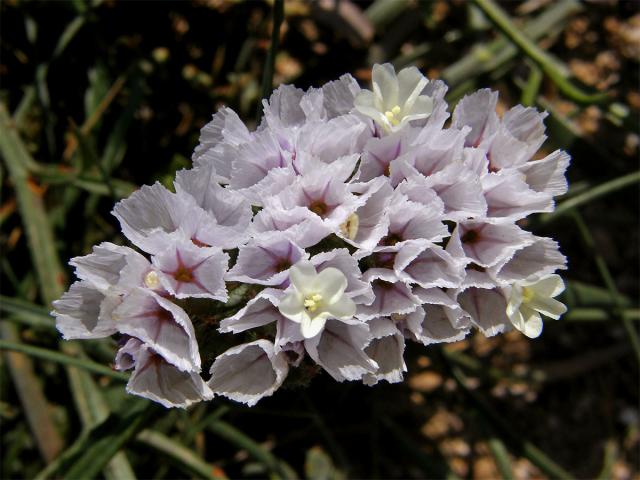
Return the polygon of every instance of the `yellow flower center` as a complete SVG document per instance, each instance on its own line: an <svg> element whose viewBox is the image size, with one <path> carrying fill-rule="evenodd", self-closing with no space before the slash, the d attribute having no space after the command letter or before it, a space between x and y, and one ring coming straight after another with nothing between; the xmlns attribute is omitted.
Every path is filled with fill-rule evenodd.
<svg viewBox="0 0 640 480"><path fill-rule="evenodd" d="M307 311L312 312L316 311L320 306L323 299L322 295L315 293L316 294L307 295L304 301L304 306Z"/></svg>
<svg viewBox="0 0 640 480"><path fill-rule="evenodd" d="M535 292L530 288L526 287L522 287L522 298L523 303L528 303L532 300L535 295Z"/></svg>
<svg viewBox="0 0 640 480"><path fill-rule="evenodd" d="M390 110L385 112L385 116L392 125L395 126L399 124L401 120L401 119L399 115L401 112L401 108L397 105Z"/></svg>
<svg viewBox="0 0 640 480"><path fill-rule="evenodd" d="M159 285L159 277L156 271L150 271L145 275L144 279L144 283L147 288L154 289L158 287Z"/></svg>

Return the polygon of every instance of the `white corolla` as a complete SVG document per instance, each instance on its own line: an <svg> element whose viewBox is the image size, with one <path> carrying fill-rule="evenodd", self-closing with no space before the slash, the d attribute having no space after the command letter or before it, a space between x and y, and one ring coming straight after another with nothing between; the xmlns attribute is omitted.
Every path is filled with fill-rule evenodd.
<svg viewBox="0 0 640 480"><path fill-rule="evenodd" d="M565 290L564 283L560 276L553 274L540 280L516 282L506 290L508 301L506 312L514 327L530 338L536 338L541 334L543 326L541 314L556 320L567 311L566 306L554 298Z"/></svg>
<svg viewBox="0 0 640 480"><path fill-rule="evenodd" d="M429 117L433 110L433 99L426 95L421 95L428 83L428 79L422 75L416 67L411 67L401 70L397 75L393 66L389 63L381 65L375 64L372 71L372 85L373 91L363 89L356 97L354 102L356 110L371 118L387 132L395 132L403 128L408 122Z"/></svg>
<svg viewBox="0 0 640 480"><path fill-rule="evenodd" d="M300 261L289 269L290 285L287 295L283 298L278 307L283 316L301 325L301 332L304 338L313 338L323 330L327 319L332 318L343 320L351 319L356 314L356 303L344 294L348 283L347 277L339 270L331 267L325 269L318 273L312 263L308 261Z"/></svg>

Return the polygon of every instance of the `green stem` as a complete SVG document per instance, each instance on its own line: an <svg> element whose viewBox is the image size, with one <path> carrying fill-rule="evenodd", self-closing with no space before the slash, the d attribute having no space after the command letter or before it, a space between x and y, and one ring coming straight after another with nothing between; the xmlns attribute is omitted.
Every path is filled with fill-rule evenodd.
<svg viewBox="0 0 640 480"><path fill-rule="evenodd" d="M527 106L534 106L540 89L541 82L543 77L542 72L539 67L533 63L530 68L529 76L526 85L522 92L521 101L522 105Z"/></svg>
<svg viewBox="0 0 640 480"><path fill-rule="evenodd" d="M268 468L276 478L285 479L291 477L287 473L278 459L268 451L242 432L224 421L218 420L211 423L207 426L208 430L244 450L256 460L260 462Z"/></svg>
<svg viewBox="0 0 640 480"><path fill-rule="evenodd" d="M640 171L636 171L610 181L604 183L590 189L585 192L572 197L559 204L553 213L541 216L540 221L544 223L550 222L572 210L580 206L588 203L594 200L640 182Z"/></svg>
<svg viewBox="0 0 640 480"><path fill-rule="evenodd" d="M275 0L273 8L273 20L271 40L271 44L266 58L262 81L262 93L261 98L265 99L269 97L273 89L273 78L275 63L275 59L279 46L281 25L284 18L284 0ZM257 107L256 119L259 123L262 113L262 105L260 101Z"/></svg>
<svg viewBox="0 0 640 480"><path fill-rule="evenodd" d="M89 360L77 358L47 349L0 339L0 350L7 350L21 352L34 357L58 363L69 366L77 367L87 371L101 375L107 376L116 380L128 382L129 375L125 373L114 371L107 367Z"/></svg>
<svg viewBox="0 0 640 480"><path fill-rule="evenodd" d="M161 433L151 430L143 430L136 438L137 441L153 448L163 455L173 460L188 472L196 475L205 479L210 479L223 478L215 475L214 467L203 460L191 450Z"/></svg>
<svg viewBox="0 0 640 480"><path fill-rule="evenodd" d="M581 215L578 211L574 211L573 216L581 236L586 246L593 258L597 269L602 279L610 294L615 307L613 312L616 317L620 318L628 336L638 362L640 364L640 340L633 322L622 314L623 306L619 300L620 296L617 287L604 258L597 248L595 241Z"/></svg>
<svg viewBox="0 0 640 480"><path fill-rule="evenodd" d="M547 76L555 83L562 93L577 103L585 104L602 103L611 99L610 95L606 94L589 94L572 84L557 67L554 62L547 53L532 42L515 26L505 12L492 0L473 0L474 2L494 25L521 50L538 65Z"/></svg>

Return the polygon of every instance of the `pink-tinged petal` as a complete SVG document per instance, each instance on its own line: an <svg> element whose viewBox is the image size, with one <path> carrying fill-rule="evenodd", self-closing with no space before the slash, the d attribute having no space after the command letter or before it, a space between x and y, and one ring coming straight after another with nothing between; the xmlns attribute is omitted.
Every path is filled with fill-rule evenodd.
<svg viewBox="0 0 640 480"><path fill-rule="evenodd" d="M282 316L274 303L278 303L280 298L282 298L282 291L268 288L259 293L258 295L247 302L246 306L239 310L236 314L221 321L219 331L223 333L239 333L249 329L255 328L269 324L282 318Z"/></svg>
<svg viewBox="0 0 640 480"><path fill-rule="evenodd" d="M357 223L354 230L343 224L337 234L346 242L360 249L363 253L372 251L382 237L386 235L389 223L389 217L387 208L393 193L392 187L383 178L378 178L365 183L352 184L351 188L352 192L365 199L365 203L354 212Z"/></svg>
<svg viewBox="0 0 640 480"><path fill-rule="evenodd" d="M470 326L460 327L455 324L463 323L467 318L460 308L451 308L443 305L429 304L423 305L424 315L421 334L415 339L425 345L437 343L449 343L463 340L470 331Z"/></svg>
<svg viewBox="0 0 640 480"><path fill-rule="evenodd" d="M303 346L304 337L301 331L300 324L281 316L277 321L276 330L276 336L274 344L276 351L290 351L292 350L298 352L298 357L304 356L304 344ZM302 357L297 359L301 361Z"/></svg>
<svg viewBox="0 0 640 480"><path fill-rule="evenodd" d="M51 313L56 319L56 327L62 334L65 339L86 339L107 337L117 332L116 326L110 315L111 311L116 306L91 284L85 281L80 281L72 284L68 291L63 294L60 299L53 302L54 309ZM117 304L119 297L114 297Z"/></svg>
<svg viewBox="0 0 640 480"><path fill-rule="evenodd" d="M280 205L267 203L263 209L254 216L253 221L253 229L257 234L268 233L281 232L294 243L302 248L307 248L314 245L332 233L330 229L326 227L320 218L308 209L303 207L296 207L289 209L285 209Z"/></svg>
<svg viewBox="0 0 640 480"><path fill-rule="evenodd" d="M290 241L284 234L264 234L249 244L239 248L238 257L234 266L227 274L226 280L265 285L280 285L289 278L289 269L302 259L306 259L308 255L304 250Z"/></svg>
<svg viewBox="0 0 640 480"><path fill-rule="evenodd" d="M538 280L548 276L557 270L566 268L566 258L560 253L558 244L553 239L542 237L535 237L533 244L518 251L515 254L506 264L497 266L492 271L496 279L503 284L510 284L516 281L533 280Z"/></svg>
<svg viewBox="0 0 640 480"><path fill-rule="evenodd" d="M180 307L152 292L140 288L131 291L113 312L113 317L120 332L140 339L167 361L183 371L200 371L200 356L193 326L186 312Z"/></svg>
<svg viewBox="0 0 640 480"><path fill-rule="evenodd" d="M498 98L498 92L493 92L488 89L482 89L470 95L466 95L463 99L459 101L454 111L452 121L452 126L460 129L466 126L471 127L471 131L467 134L465 145L468 146L477 147L485 139L493 135L498 126L499 120L495 111Z"/></svg>
<svg viewBox="0 0 640 480"><path fill-rule="evenodd" d="M288 365L285 354L276 352L272 343L265 340L258 340L253 342L237 346L228 350L216 358L210 370L211 378L207 383L214 393L251 406L255 405L260 399L272 395L282 384L288 373Z"/></svg>
<svg viewBox="0 0 640 480"><path fill-rule="evenodd" d="M412 338L426 345L436 343L460 341L470 332L471 322L469 317L460 307L457 301L453 299L450 295L438 288L427 289L416 287L413 292L423 303L421 310L422 315L419 319L419 328L409 328L413 334ZM405 324L411 325L406 319Z"/></svg>
<svg viewBox="0 0 640 480"><path fill-rule="evenodd" d="M268 126L275 130L281 129L285 127L299 126L304 122L306 118L305 114L300 105L305 92L302 90L290 85L282 85L273 92L268 101L263 100L264 112L264 120L260 127Z"/></svg>
<svg viewBox="0 0 640 480"><path fill-rule="evenodd" d="M439 246L433 244L421 246L421 251L416 257L412 254L405 254L405 250L401 250L398 254L396 272L399 277L405 281L416 283L424 288L439 287L455 288L459 285L463 277L464 265L457 260Z"/></svg>
<svg viewBox="0 0 640 480"><path fill-rule="evenodd" d="M391 162L401 156L407 149L411 133L403 130L381 138L372 138L368 140L364 147L363 153L358 173L356 176L359 182L367 182L377 177L390 175L390 166Z"/></svg>
<svg viewBox="0 0 640 480"><path fill-rule="evenodd" d="M387 281L377 280L372 283L375 299L371 305L358 305L357 317L363 320L394 314L407 314L415 310L419 305L419 300L412 294L411 289L401 282L393 283Z"/></svg>
<svg viewBox="0 0 640 480"><path fill-rule="evenodd" d="M493 224L475 221L460 222L452 234L452 238L457 238L451 248L460 245L464 255L471 261L482 267L489 267L506 261L513 257L515 252L534 243L534 236L528 232L523 230L514 224Z"/></svg>
<svg viewBox="0 0 640 480"><path fill-rule="evenodd" d="M565 174L567 168L570 162L570 156L565 152L561 150L557 150L540 160L530 161L521 166L518 170L525 175L525 181L531 189L537 192L543 192L554 197L559 195L563 195L567 192L568 186Z"/></svg>
<svg viewBox="0 0 640 480"><path fill-rule="evenodd" d="M542 145L546 139L545 128L543 121L548 116L548 112L538 112L535 108L516 105L504 114L502 120L502 124L509 132L512 136L524 144L525 157L528 159L534 155Z"/></svg>
<svg viewBox="0 0 640 480"><path fill-rule="evenodd" d="M489 162L489 172L496 172L506 168L513 168L523 165L531 156L527 149L527 145L513 136L504 125L500 125L491 142L487 155Z"/></svg>
<svg viewBox="0 0 640 480"><path fill-rule="evenodd" d="M179 228L185 205L177 196L158 183L151 186L144 186L129 197L117 203L112 212L119 221L124 234L133 244L150 253L161 251L170 233L174 232Z"/></svg>
<svg viewBox="0 0 640 480"><path fill-rule="evenodd" d="M443 130L433 127L429 129L423 129L415 140L412 146L403 158L404 161L422 175L428 177L444 169L453 163L459 162L462 158L462 154L464 146L464 138L469 129L468 128L458 129L449 129Z"/></svg>
<svg viewBox="0 0 640 480"><path fill-rule="evenodd" d="M340 382L347 380L361 380L366 373L374 373L379 366L365 354L364 350L371 340L368 326L364 324L349 325L336 320L328 320L322 334L305 341L305 348L313 360L322 367L336 380Z"/></svg>
<svg viewBox="0 0 640 480"><path fill-rule="evenodd" d="M455 221L466 219L472 217L483 216L487 210L487 206L480 181L476 175L461 163L451 165L445 169L428 177L416 176L409 179L414 185L434 190L443 203L444 207L444 219Z"/></svg>
<svg viewBox="0 0 640 480"><path fill-rule="evenodd" d="M139 356L139 352L143 344L141 341L136 338L131 337L127 339L126 343L119 348L115 356L114 367L116 370L123 371L128 370L135 367L136 361Z"/></svg>
<svg viewBox="0 0 640 480"><path fill-rule="evenodd" d="M354 108L354 98L360 93L361 89L356 80L350 74L346 74L341 76L338 80L328 82L322 86L323 98L323 104L329 118L331 118L348 113Z"/></svg>
<svg viewBox="0 0 640 480"><path fill-rule="evenodd" d="M441 204L434 199L433 204L434 208L425 208L425 204L409 201L407 197L396 192L389 208L389 217L390 221L387 236L381 240L381 245L393 245L410 240L425 240L436 242L441 240L448 235L448 230L441 220L441 212L437 211Z"/></svg>
<svg viewBox="0 0 640 480"><path fill-rule="evenodd" d="M517 220L523 218L532 213L553 211L554 204L551 196L545 193L532 191L525 181L519 177L523 176L517 172L503 172L499 175L488 175L482 178L482 184L487 205L487 217L503 220Z"/></svg>
<svg viewBox="0 0 640 480"><path fill-rule="evenodd" d="M206 212L214 224L208 227L211 231L210 235L214 236L210 245L226 248L232 248L238 246L245 240L248 228L251 222L252 214L250 203L239 193L229 188L223 188L218 182L212 167L201 167L195 169L179 171L176 175L175 186L179 196L189 195L195 200L196 204Z"/></svg>
<svg viewBox="0 0 640 480"><path fill-rule="evenodd" d="M85 256L72 258L69 263L73 266L79 279L86 281L100 291L105 292L113 288L120 282L121 272L127 264L130 257L135 257L132 261L136 261L148 264L147 260L141 255L130 248L119 246L108 242L105 242L93 247L93 252Z"/></svg>
<svg viewBox="0 0 640 480"><path fill-rule="evenodd" d="M168 408L176 407L185 408L194 403L212 398L212 392L198 373L180 370L155 353L146 345L141 345L136 358L136 368L128 382L126 389L128 393L140 396L157 402Z"/></svg>
<svg viewBox="0 0 640 480"><path fill-rule="evenodd" d="M270 170L278 168L286 168L291 166L291 158L290 154L282 149L275 135L271 131L267 130L255 134L253 141L245 144L238 148L237 158L233 161L230 183L230 187L237 190L254 186L266 178Z"/></svg>
<svg viewBox="0 0 640 480"><path fill-rule="evenodd" d="M413 175L396 186L395 195L402 194L410 201L421 205L428 208L427 209L431 212L440 216L444 213L444 203L433 189L425 185L424 184L424 178L418 175Z"/></svg>
<svg viewBox="0 0 640 480"><path fill-rule="evenodd" d="M472 321L480 330L487 337L502 333L510 328L511 323L506 314L507 303L505 297L496 289L488 290L490 289L469 288L459 294L457 298L463 310L470 316Z"/></svg>
<svg viewBox="0 0 640 480"><path fill-rule="evenodd" d="M478 177L481 177L489 173L489 161L485 151L481 149L469 147L465 147L462 154L463 159L463 163L465 167Z"/></svg>
<svg viewBox="0 0 640 480"><path fill-rule="evenodd" d="M178 298L208 298L213 300L226 301L228 297L224 277L228 267L229 256L217 248L204 248L195 246L192 242L181 242L168 245L166 251L153 257L153 264L159 273L161 283L171 294Z"/></svg>
<svg viewBox="0 0 640 480"><path fill-rule="evenodd" d="M295 149L298 154L302 151L313 156L325 164L332 164L338 170L343 168L348 169L345 180L353 174L358 159L365 143L369 137L367 125L358 115L344 115L327 121L307 123L298 134ZM299 168L301 175L309 172ZM337 176L344 178L344 174L336 172ZM300 156L296 154L296 161Z"/></svg>
<svg viewBox="0 0 640 480"><path fill-rule="evenodd" d="M375 374L368 374L364 376L363 382L368 385L374 385L380 381L384 380L390 383L395 383L403 381L403 372L408 371L403 357L405 345L404 337L399 331L394 322L387 318L378 318L370 321L369 323L372 339L371 343L366 347L365 351L366 355L378 364L378 369Z"/></svg>
<svg viewBox="0 0 640 480"><path fill-rule="evenodd" d="M199 143L194 152L192 158L193 162L197 164L202 164L213 163L214 167L218 174L228 179L230 175L231 162L217 161L211 162L211 159L217 157L212 152L220 153L227 146L232 147L236 147L251 140L251 135L242 121L232 109L224 107L214 114L212 120L201 129Z"/></svg>

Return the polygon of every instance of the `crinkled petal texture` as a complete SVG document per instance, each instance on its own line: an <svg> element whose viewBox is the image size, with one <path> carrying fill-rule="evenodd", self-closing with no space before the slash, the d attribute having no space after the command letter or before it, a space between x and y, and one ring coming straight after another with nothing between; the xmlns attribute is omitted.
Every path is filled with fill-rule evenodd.
<svg viewBox="0 0 640 480"><path fill-rule="evenodd" d="M365 352L371 359L377 363L378 369L375 374L366 374L363 380L365 384L373 385L382 380L392 383L396 383L403 380L403 374L407 369L403 357L405 345L405 339L392 320L388 318L378 318L369 322L369 325L372 338L371 343L366 347Z"/></svg>
<svg viewBox="0 0 640 480"><path fill-rule="evenodd" d="M305 340L305 347L311 358L336 380L341 382L345 380L361 380L365 374L375 374L378 369L378 364L367 355L364 350L371 341L371 335L367 324L355 324L351 325L335 320L328 320L322 334L309 339Z"/></svg>
<svg viewBox="0 0 640 480"><path fill-rule="evenodd" d="M214 396L209 388L197 372L183 371L167 361L161 356L157 354L147 345L141 344L135 356L135 369L127 384L127 392L155 401L168 408L175 407L185 408L194 403L210 399Z"/></svg>
<svg viewBox="0 0 640 480"><path fill-rule="evenodd" d="M265 340L259 340L238 346L228 350L216 358L210 370L211 378L207 383L214 393L251 406L255 405L261 398L272 395L282 384L288 373L288 364L284 353L275 351L273 343Z"/></svg>
<svg viewBox="0 0 640 480"><path fill-rule="evenodd" d="M62 334L65 339L91 339L108 337L118 331L115 324L110 315L111 311L119 301L118 297L108 298L87 281L82 281L73 283L68 291L64 293L60 299L53 302L54 309L52 313L56 319L56 327Z"/></svg>
<svg viewBox="0 0 640 480"><path fill-rule="evenodd" d="M200 358L198 346L193 326L186 312L177 305L153 292L139 288L138 287L125 297L122 302L113 312L112 316L120 332L140 339L161 356L182 371L200 371Z"/></svg>

